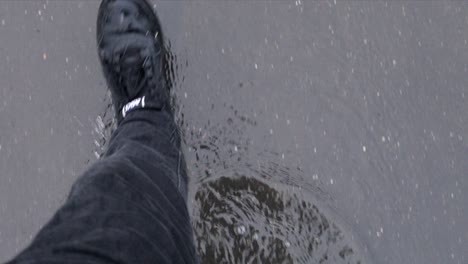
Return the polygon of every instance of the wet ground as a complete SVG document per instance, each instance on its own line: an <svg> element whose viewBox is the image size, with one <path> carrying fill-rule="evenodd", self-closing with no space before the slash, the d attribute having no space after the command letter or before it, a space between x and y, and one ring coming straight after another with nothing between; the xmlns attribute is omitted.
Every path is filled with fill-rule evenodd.
<svg viewBox="0 0 468 264"><path fill-rule="evenodd" d="M468 174L468 29L467 3L460 1L253 1L156 1L170 51L171 75L178 111L177 117L183 131L191 182L190 207L199 252L205 263L467 263L468 221ZM73 180L102 153L112 128L112 110L95 51L95 19L98 1L1 1L0 6L0 205L0 262L8 259L24 247L63 201Z"/></svg>

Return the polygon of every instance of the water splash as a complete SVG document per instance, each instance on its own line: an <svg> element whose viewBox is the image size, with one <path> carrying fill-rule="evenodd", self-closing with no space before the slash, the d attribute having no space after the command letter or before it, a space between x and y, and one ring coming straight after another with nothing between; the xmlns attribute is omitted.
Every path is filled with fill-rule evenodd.
<svg viewBox="0 0 468 264"><path fill-rule="evenodd" d="M361 259L353 243L330 217L316 205L296 192L286 190L280 191L257 179L257 175L228 175L203 184L198 189L195 195L195 204L192 215L197 248L203 263L361 263Z"/></svg>

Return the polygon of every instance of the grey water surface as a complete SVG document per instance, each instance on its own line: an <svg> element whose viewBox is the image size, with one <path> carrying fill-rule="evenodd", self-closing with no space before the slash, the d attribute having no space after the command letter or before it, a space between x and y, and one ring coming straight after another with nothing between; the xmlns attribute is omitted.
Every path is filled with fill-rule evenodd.
<svg viewBox="0 0 468 264"><path fill-rule="evenodd" d="M189 204L198 251L204 263L468 263L468 196L465 191L468 187L468 3L460 1L285 1L152 1L162 21L169 54L169 70L177 112L177 120L184 135L185 151L191 178ZM0 262L9 259L24 247L64 200L72 183L103 152L114 125L111 104L96 56L95 22L99 1L0 1Z"/></svg>

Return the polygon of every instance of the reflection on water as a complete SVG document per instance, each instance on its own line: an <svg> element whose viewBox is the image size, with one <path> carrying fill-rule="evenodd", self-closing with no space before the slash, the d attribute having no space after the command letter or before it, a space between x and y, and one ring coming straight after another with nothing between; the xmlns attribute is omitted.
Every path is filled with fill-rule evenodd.
<svg viewBox="0 0 468 264"><path fill-rule="evenodd" d="M338 226L332 221L314 204L303 199L300 194L283 192L276 190L265 183L257 179L255 175L230 175L201 185L195 196L195 208L193 212L193 224L199 253L201 257L202 263L362 263Z"/></svg>

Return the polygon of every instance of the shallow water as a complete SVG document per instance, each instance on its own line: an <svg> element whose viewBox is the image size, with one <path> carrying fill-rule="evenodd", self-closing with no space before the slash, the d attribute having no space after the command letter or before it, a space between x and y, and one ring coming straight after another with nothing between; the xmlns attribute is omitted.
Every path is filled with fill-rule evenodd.
<svg viewBox="0 0 468 264"><path fill-rule="evenodd" d="M468 235L467 189L468 120L467 29L466 4L462 2L434 1L377 2L361 1L291 1L218 2L210 1L156 1L170 52L170 72L177 111L177 118L184 136L185 150L190 177L189 209L192 216L198 251L204 263L466 263ZM58 186L51 184L63 175L82 170L103 151L113 125L109 98L105 91L93 48L92 33L86 27L93 27L96 4L84 1L79 3L48 3L48 12L58 12L65 9L78 20L87 16L93 23L83 22L75 34L86 36L75 44L64 42L75 50L76 57L85 55L78 70L71 68L69 75L54 79L65 86L85 88L89 95L87 108L71 101L79 93L66 90L57 108L71 117L67 128L61 130L53 118L47 119L48 126L64 132L53 150L67 149L70 139L81 141L80 152L61 153L64 160L52 162L54 170L36 173L50 182L41 187L28 187L26 178L14 179L11 185L1 177L0 196L9 188L46 192L54 186L53 198L38 197L39 204L29 208L47 207L51 213L65 193L73 177ZM2 230L12 226L15 219L21 219L7 203L0 202ZM0 163L10 174L33 173L26 168L22 172L13 157L1 157ZM1 137L2 150L12 152L27 148L14 145L15 138ZM12 237L25 241L35 231L0 234L0 244ZM9 11L14 16L32 3L8 3ZM3 126L2 130L21 132L28 122ZM26 215L47 218L46 210L32 210ZM29 82L46 86L41 76L31 75ZM3 94L14 102L22 101L5 87ZM63 34L53 34L60 25L49 25L48 35L65 38ZM44 160L38 164L48 163L55 157L47 151ZM44 148L34 147L27 160ZM87 135L77 139L74 133L78 129ZM25 106L35 111L43 109L33 104ZM24 89L35 95L32 85L26 85ZM73 83L74 79L87 78L85 83ZM10 191L9 200L18 201ZM67 159L74 160L73 165L67 165ZM55 59L52 53L47 60Z"/></svg>
<svg viewBox="0 0 468 264"><path fill-rule="evenodd" d="M269 258L271 262L313 263L317 262L416 263L465 263L467 255L465 244L468 238L466 203L468 198L463 191L467 186L467 116L467 55L466 4L438 2L380 3L361 2L260 2L249 3L222 3L204 2L176 4L159 3L162 18L168 13L166 28L177 69L175 90L180 108L179 116L185 133L189 169L192 175L192 215L202 257L206 260L225 259L233 263ZM320 223L313 223L314 215L333 227L320 234ZM343 252L352 252L343 259Z"/></svg>

